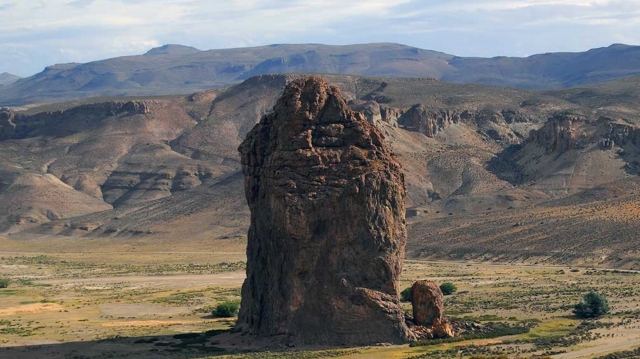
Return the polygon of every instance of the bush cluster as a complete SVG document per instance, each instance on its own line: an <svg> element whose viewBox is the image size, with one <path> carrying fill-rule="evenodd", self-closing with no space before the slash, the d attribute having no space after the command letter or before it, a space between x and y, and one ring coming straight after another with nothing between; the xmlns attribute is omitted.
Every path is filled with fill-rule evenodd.
<svg viewBox="0 0 640 359"><path fill-rule="evenodd" d="M0 278L0 288L7 288L9 286L10 282L10 280L6 278Z"/></svg>
<svg viewBox="0 0 640 359"><path fill-rule="evenodd" d="M605 297L597 293L592 291L584 295L583 301L575 305L573 312L575 315L581 318L596 318L607 314L610 310L608 302Z"/></svg>
<svg viewBox="0 0 640 359"><path fill-rule="evenodd" d="M408 287L401 291L401 301L404 302L411 302L412 298L411 293L411 287Z"/></svg>
<svg viewBox="0 0 640 359"><path fill-rule="evenodd" d="M442 291L443 295L450 295L457 291L457 287L454 283L450 282L445 282L440 285L440 290Z"/></svg>
<svg viewBox="0 0 640 359"><path fill-rule="evenodd" d="M233 317L237 315L241 304L237 301L227 301L217 305L215 309L212 314L216 317L222 318L229 317Z"/></svg>

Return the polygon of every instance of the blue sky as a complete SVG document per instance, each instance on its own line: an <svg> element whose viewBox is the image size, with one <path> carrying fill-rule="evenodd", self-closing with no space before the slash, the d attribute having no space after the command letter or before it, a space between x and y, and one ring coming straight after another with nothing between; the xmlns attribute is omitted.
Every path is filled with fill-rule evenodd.
<svg viewBox="0 0 640 359"><path fill-rule="evenodd" d="M615 43L640 44L640 0L367 0L41 0L0 0L0 71L26 76L42 71L44 67L55 63L84 62L125 55L141 54L154 47L169 43L188 45L203 49L255 46L276 43L310 43L343 44L378 42L395 42L462 56L526 56L537 53L565 51L582 51Z"/></svg>

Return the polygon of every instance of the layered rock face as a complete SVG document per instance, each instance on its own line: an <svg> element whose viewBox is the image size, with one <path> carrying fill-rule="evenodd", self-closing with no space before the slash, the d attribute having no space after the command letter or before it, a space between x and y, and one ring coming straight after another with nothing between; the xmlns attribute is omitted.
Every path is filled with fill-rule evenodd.
<svg viewBox="0 0 640 359"><path fill-rule="evenodd" d="M590 120L584 117L574 115L560 114L549 119L545 125L537 130L532 130L527 142L532 142L544 147L547 153L559 153L561 154L573 149L582 149L593 143L599 143L601 148L605 150L612 149L613 145L623 148L628 146L635 147L640 147L640 128L632 125L617 122L613 119L605 117L601 117L596 120Z"/></svg>
<svg viewBox="0 0 640 359"><path fill-rule="evenodd" d="M586 122L586 119L578 116L562 114L549 119L547 123L538 130L532 130L530 133L529 141L544 147L547 153L564 153L579 146L578 141L581 131L577 130Z"/></svg>
<svg viewBox="0 0 640 359"><path fill-rule="evenodd" d="M380 342L402 343L411 337L398 298L398 279L402 268L406 238L404 218L406 190L400 164L383 142L383 137L376 128L368 123L362 114L350 110L338 89L315 77L298 79L288 84L271 114L267 115L254 127L240 147L245 183L245 193L251 212L251 224L248 235L247 261L247 277L242 289L242 301L237 330L264 337L281 336L281 341L290 344L362 345Z"/></svg>
<svg viewBox="0 0 640 359"><path fill-rule="evenodd" d="M0 141L11 139L21 139L45 134L49 135L66 136L98 127L98 121L110 116L114 116L123 114L132 115L138 114L142 115L151 113L147 103L141 101L115 102L109 102L82 105L69 109L50 112L43 112L33 115L16 114L7 109L0 109Z"/></svg>
<svg viewBox="0 0 640 359"><path fill-rule="evenodd" d="M636 147L640 147L640 128L624 124L620 124L610 123L606 129L607 135L606 137L617 145L623 147L628 145L632 145Z"/></svg>

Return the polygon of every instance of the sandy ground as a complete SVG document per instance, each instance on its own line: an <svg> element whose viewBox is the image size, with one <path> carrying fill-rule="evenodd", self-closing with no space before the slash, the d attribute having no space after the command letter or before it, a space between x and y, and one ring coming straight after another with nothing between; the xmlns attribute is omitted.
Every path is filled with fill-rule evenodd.
<svg viewBox="0 0 640 359"><path fill-rule="evenodd" d="M0 316L12 316L24 314L32 314L41 312L54 311L59 311L64 309L64 307L58 304L52 303L36 303L34 304L22 305L8 308L4 309L0 309Z"/></svg>
<svg viewBox="0 0 640 359"><path fill-rule="evenodd" d="M233 325L233 319L212 319L211 308L221 301L239 299L239 289L245 277L245 270L212 274L198 274L183 272L176 274L144 275L139 272L129 275L115 275L101 270L104 262L106 267L120 263L143 264L158 263L196 263L209 264L218 262L201 252L173 252L156 251L139 255L128 253L108 256L97 253L48 254L57 264L23 261L26 265L15 265L7 261L0 268L0 273L14 278L14 282L0 302L0 319L11 320L4 328L17 331L0 333L0 359L26 358L53 358L68 359L79 353L91 357L102 358L113 353L135 359L155 359L159 357L170 357L172 348L134 342L152 337L161 342L179 343L173 336L179 333L202 333L212 329L226 329ZM460 289L451 305L459 317L493 316L504 322L508 318L539 318L542 322L532 335L541 336L563 335L580 322L567 317L569 310L549 310L532 304L546 302L552 305L576 301L580 294L563 294L566 285L579 285L583 288L609 288L616 310L636 311L640 308L638 297L614 297L636 283L639 278L631 273L600 273L588 276L585 269L575 272L561 266L504 265L487 263L418 261L407 259L402 276L402 287L409 286L415 279L428 278L438 282L453 281ZM556 356L560 358L587 358L640 347L640 320L630 325L597 330L603 334L617 334L567 348L553 348L573 351ZM423 354L431 350L440 350L445 347L424 347L393 346L358 348L352 358L403 358ZM88 274L86 268L61 265L62 261L96 264ZM21 284L18 278L24 278L26 273L41 273L41 279L32 279L33 283ZM463 343L459 345L500 343L500 338ZM240 347L258 349L258 345L247 338ZM209 356L186 351L180 353L197 359ZM509 308L504 295L517 303L517 307ZM536 291L562 294L556 298L542 295ZM63 278L55 271L61 268L65 270ZM530 299L513 296L513 292ZM210 344L223 338L217 337Z"/></svg>
<svg viewBox="0 0 640 359"><path fill-rule="evenodd" d="M584 345L589 347L578 349L574 351L553 356L554 358L563 359L571 359L592 358L596 356L602 356L614 352L631 350L640 347L640 330L631 330L625 329L624 333L613 338L604 338L590 342ZM619 333L622 331L613 329L612 333Z"/></svg>
<svg viewBox="0 0 640 359"><path fill-rule="evenodd" d="M101 324L102 327L151 327L164 326L175 325L194 324L198 321L190 321L168 320L149 320L147 321L136 321L114 322L109 322Z"/></svg>
<svg viewBox="0 0 640 359"><path fill-rule="evenodd" d="M138 288L145 287L184 288L205 286L212 285L220 286L233 285L241 285L246 275L245 270L227 273L191 275L144 276L118 276L78 279L76 278L43 280L38 282L43 284L58 285L74 285L97 286L96 289L100 289L99 285L106 285L126 282L132 285L137 285Z"/></svg>
<svg viewBox="0 0 640 359"><path fill-rule="evenodd" d="M102 315L108 316L134 317L160 315L174 315L187 314L191 312L191 308L186 306L176 307L170 307L159 305L153 305L145 303L110 303L108 304L99 305L99 308Z"/></svg>

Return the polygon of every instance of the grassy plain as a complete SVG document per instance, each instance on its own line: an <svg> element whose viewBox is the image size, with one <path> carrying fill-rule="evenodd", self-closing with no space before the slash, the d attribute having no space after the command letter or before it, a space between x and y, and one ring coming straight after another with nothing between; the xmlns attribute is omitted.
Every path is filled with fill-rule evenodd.
<svg viewBox="0 0 640 359"><path fill-rule="evenodd" d="M458 285L458 292L446 298L447 315L454 320L486 324L496 322L531 326L531 330L523 334L476 339L466 338L424 346L398 346L386 345L358 348L320 348L300 351L294 348L266 351L229 340L230 334L223 332L234 324L233 319L213 318L211 313L217 302L238 299L244 275L244 243L240 240L215 240L181 244L171 241L155 242L151 239L133 241L72 239L40 242L36 240L17 241L0 238L0 278L10 278L9 288L0 289L0 358L60 358L64 359L113 358L203 358L217 357L242 358L481 358L550 356L557 358L589 358L640 347L640 273L597 269L486 263L406 261L401 286L406 288L416 279L426 278L439 282L450 281ZM607 296L613 313L598 321L583 322L571 314L571 308L589 290L595 290Z"/></svg>

